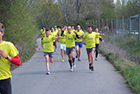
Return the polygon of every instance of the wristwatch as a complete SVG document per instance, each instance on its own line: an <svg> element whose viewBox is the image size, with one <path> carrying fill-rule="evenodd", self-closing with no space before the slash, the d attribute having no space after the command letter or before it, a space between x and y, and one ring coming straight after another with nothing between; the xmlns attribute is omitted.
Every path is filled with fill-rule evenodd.
<svg viewBox="0 0 140 94"><path fill-rule="evenodd" d="M5 58L8 59L10 57L8 56Z"/></svg>

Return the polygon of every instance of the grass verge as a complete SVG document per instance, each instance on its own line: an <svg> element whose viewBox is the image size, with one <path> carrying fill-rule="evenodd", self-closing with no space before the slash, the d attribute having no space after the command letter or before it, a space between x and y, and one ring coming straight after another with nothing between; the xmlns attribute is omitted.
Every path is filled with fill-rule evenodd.
<svg viewBox="0 0 140 94"><path fill-rule="evenodd" d="M135 63L128 60L124 58L116 58L116 54L111 52L112 53L109 53L105 54L103 49L100 48L99 50L106 58L108 60L113 63L113 64L118 72L119 72L124 76L125 80L125 81L132 89L136 94L140 94L140 66Z"/></svg>

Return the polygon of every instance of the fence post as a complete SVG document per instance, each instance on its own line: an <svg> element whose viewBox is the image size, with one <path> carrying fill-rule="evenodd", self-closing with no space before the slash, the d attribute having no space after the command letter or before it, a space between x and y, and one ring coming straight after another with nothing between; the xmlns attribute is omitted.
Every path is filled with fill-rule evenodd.
<svg viewBox="0 0 140 94"><path fill-rule="evenodd" d="M113 32L113 19L111 17L111 32Z"/></svg>
<svg viewBox="0 0 140 94"><path fill-rule="evenodd" d="M129 22L129 40L131 36L131 27L132 29L131 22L131 17L130 15Z"/></svg>
<svg viewBox="0 0 140 94"><path fill-rule="evenodd" d="M96 21L96 28L97 26L97 19Z"/></svg>
<svg viewBox="0 0 140 94"><path fill-rule="evenodd" d="M102 20L102 30L104 28L103 19Z"/></svg>
<svg viewBox="0 0 140 94"><path fill-rule="evenodd" d="M100 31L100 20L98 20L98 27Z"/></svg>
<svg viewBox="0 0 140 94"><path fill-rule="evenodd" d="M117 18L116 16L116 20L115 23L116 21L115 28L115 33L117 36Z"/></svg>
<svg viewBox="0 0 140 94"><path fill-rule="evenodd" d="M122 38L124 35L124 15L122 18Z"/></svg>
<svg viewBox="0 0 140 94"><path fill-rule="evenodd" d="M138 31L139 29L139 34L138 41L140 44L140 14L138 18L139 18L139 26L138 29L139 27Z"/></svg>
<svg viewBox="0 0 140 94"><path fill-rule="evenodd" d="M108 19L107 17L107 22L106 31L108 32L109 27L108 26Z"/></svg>

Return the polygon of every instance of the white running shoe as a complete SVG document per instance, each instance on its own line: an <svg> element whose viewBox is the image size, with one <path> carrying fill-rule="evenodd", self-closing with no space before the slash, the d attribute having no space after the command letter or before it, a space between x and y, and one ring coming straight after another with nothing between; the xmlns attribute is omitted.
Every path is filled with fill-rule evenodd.
<svg viewBox="0 0 140 94"><path fill-rule="evenodd" d="M71 73L73 71L73 67L71 67L70 69Z"/></svg>
<svg viewBox="0 0 140 94"><path fill-rule="evenodd" d="M74 63L73 62L73 67L76 68L76 64Z"/></svg>

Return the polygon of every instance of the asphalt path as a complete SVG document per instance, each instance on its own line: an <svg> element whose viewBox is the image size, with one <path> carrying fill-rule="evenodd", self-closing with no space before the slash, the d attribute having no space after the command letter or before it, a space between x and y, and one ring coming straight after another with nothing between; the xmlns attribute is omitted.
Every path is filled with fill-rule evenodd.
<svg viewBox="0 0 140 94"><path fill-rule="evenodd" d="M68 59L66 55L65 58L65 62L63 63L61 62L61 58L59 44L58 42L58 51L54 53L54 63L50 64L51 75L46 75L46 72L45 59L43 56L43 50L38 51L37 47L36 52L29 61L26 62L16 69L12 71L12 90L13 94L133 94L133 93L129 87L125 84L124 79L115 69L103 56L99 55L98 59L99 60L95 62L95 70L96 71L92 72L88 69L88 63L86 51L86 47L84 45L82 49L81 61L76 60L76 65L77 65L73 72L70 72L69 68ZM41 43L40 38L36 40L38 41L37 42L40 47Z"/></svg>

